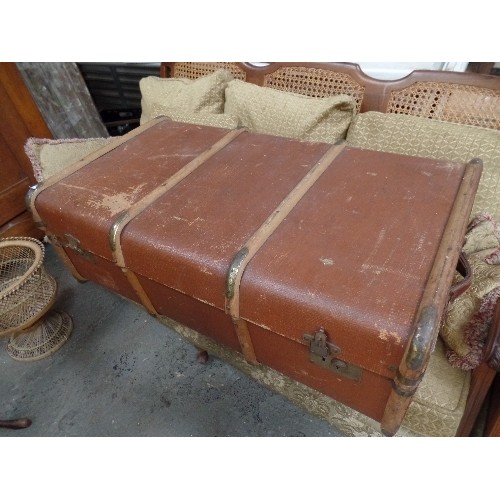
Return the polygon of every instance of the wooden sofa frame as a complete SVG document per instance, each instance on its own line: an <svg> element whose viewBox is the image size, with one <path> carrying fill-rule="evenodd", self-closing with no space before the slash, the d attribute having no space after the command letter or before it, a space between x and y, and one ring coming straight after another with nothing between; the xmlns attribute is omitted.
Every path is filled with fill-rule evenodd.
<svg viewBox="0 0 500 500"><path fill-rule="evenodd" d="M207 75L220 68L224 68L231 72L235 78L258 85L315 97L326 97L338 94L348 94L356 100L358 112L373 111L404 114L500 130L500 77L488 75L442 71L418 70L401 79L388 81L379 80L366 75L356 63L270 63L264 66L237 62L162 62L160 68L160 77L181 77L194 79ZM495 314L484 351L482 364L472 372L470 389L464 414L456 435L461 437L470 435L482 407L485 402L496 375L500 368L500 300L496 305Z"/></svg>

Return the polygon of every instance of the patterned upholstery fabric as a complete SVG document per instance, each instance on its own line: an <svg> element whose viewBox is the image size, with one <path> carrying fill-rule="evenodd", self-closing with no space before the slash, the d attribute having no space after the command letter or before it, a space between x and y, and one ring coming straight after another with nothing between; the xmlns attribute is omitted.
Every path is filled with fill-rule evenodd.
<svg viewBox="0 0 500 500"><path fill-rule="evenodd" d="M376 112L366 112L356 116L348 132L346 140L352 146L369 149L457 162L467 162L476 157L482 159L484 168L472 213L487 212L500 221L500 131L472 126L441 122L418 117L396 114L387 114Z"/></svg>
<svg viewBox="0 0 500 500"><path fill-rule="evenodd" d="M444 343L438 338L435 349L430 359L428 367L404 419L403 425L407 427L417 434L429 436L454 436L457 430L463 414L470 386L470 372L458 369L451 366L446 359Z"/></svg>
<svg viewBox="0 0 500 500"><path fill-rule="evenodd" d="M495 304L500 298L500 225L487 215L480 215L471 222L463 249L472 269L473 277L473 282L469 289L450 305L440 334L450 349L447 354L449 362L454 366L464 369L474 369L481 363L482 354L493 315Z"/></svg>
<svg viewBox="0 0 500 500"><path fill-rule="evenodd" d="M219 344L211 339L168 318L158 318L188 341L231 364L258 382L333 425L347 436L356 437L382 436L379 423L368 417L268 367L261 365L252 365L246 362L241 354ZM455 435L465 408L466 399L470 385L470 373L450 366L445 357L443 344L439 339L435 350L431 357L428 368L411 404L401 427L396 436L406 437L423 436L451 436Z"/></svg>
<svg viewBox="0 0 500 500"><path fill-rule="evenodd" d="M355 112L356 104L352 97L342 95L325 98L315 98L262 87L237 80L233 80L227 86L224 112L238 117L241 124L253 132L311 141L334 143L344 138Z"/></svg>
<svg viewBox="0 0 500 500"><path fill-rule="evenodd" d="M140 80L141 99L142 113L140 123L145 123L160 112L157 108L167 108L185 112L196 113L201 112L217 114L224 113L224 93L227 83L234 78L227 70L221 69L209 75L193 80L185 78L161 78L153 76L146 77Z"/></svg>

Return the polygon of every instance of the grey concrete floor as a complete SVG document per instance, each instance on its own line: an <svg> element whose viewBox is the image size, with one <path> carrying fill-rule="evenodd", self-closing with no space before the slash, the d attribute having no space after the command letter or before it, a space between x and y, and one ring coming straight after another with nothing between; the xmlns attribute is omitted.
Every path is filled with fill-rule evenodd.
<svg viewBox="0 0 500 500"><path fill-rule="evenodd" d="M23 430L0 429L0 437L11 436L124 436L341 436L340 431L264 387L235 368L214 357L205 365L196 362L196 348L145 312L141 307L93 283L78 283L66 270L51 247L46 247L45 267L58 283L57 299L53 309L65 311L72 317L74 325L70 338L58 351L39 361L23 362L12 359L7 352L8 337L0 337L0 419L29 417L33 425Z"/></svg>

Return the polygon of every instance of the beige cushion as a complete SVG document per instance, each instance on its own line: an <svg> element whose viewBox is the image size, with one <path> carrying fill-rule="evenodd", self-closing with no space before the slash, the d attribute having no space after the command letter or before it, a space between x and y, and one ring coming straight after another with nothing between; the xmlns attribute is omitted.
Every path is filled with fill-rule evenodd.
<svg viewBox="0 0 500 500"><path fill-rule="evenodd" d="M388 114L376 112L367 112L356 115L345 139L352 146L369 149L457 162L467 162L476 157L482 159L484 168L472 213L487 212L500 221L500 131L472 126L441 122L429 119L398 114Z"/></svg>
<svg viewBox="0 0 500 500"><path fill-rule="evenodd" d="M61 139L55 140L45 139L29 138L24 146L24 150L31 162L35 178L39 182L46 180L53 175L82 159L111 141L118 139L115 138L75 139Z"/></svg>
<svg viewBox="0 0 500 500"><path fill-rule="evenodd" d="M445 355L445 344L438 338L435 349L430 358L429 365L404 418L403 425L418 434L428 436L452 436L456 434L464 411L470 387L470 372L452 367L448 362Z"/></svg>
<svg viewBox="0 0 500 500"><path fill-rule="evenodd" d="M268 134L297 139L330 143L334 143L344 138L355 112L356 104L352 97L341 95L325 98L314 98L263 87L233 79L227 86L224 112L238 117L240 123L252 132Z"/></svg>
<svg viewBox="0 0 500 500"><path fill-rule="evenodd" d="M145 123L160 113L159 108L166 109L174 109L185 112L194 113L202 112L216 114L224 113L224 93L227 83L234 78L229 71L221 69L209 75L193 80L185 78L162 78L151 76L140 79L141 100L142 112L140 123Z"/></svg>
<svg viewBox="0 0 500 500"><path fill-rule="evenodd" d="M92 153L111 141L116 141L117 137L110 138L82 139L66 139L56 140L29 138L25 145L25 151L31 162L36 181L41 182ZM180 111L176 109L170 110L165 108L156 117L156 111L151 119L161 116L167 116L176 121L200 125L231 129L237 128L239 124L237 117L221 114L217 115L206 113L192 113Z"/></svg>

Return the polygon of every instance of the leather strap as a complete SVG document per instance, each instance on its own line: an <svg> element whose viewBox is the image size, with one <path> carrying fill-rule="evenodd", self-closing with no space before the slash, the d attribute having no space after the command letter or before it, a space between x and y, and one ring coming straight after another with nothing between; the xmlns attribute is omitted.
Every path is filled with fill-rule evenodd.
<svg viewBox="0 0 500 500"><path fill-rule="evenodd" d="M458 282L451 286L449 296L449 302L452 302L468 290L472 282L472 270L467 258L465 254L461 251L457 265L457 271L464 278Z"/></svg>

